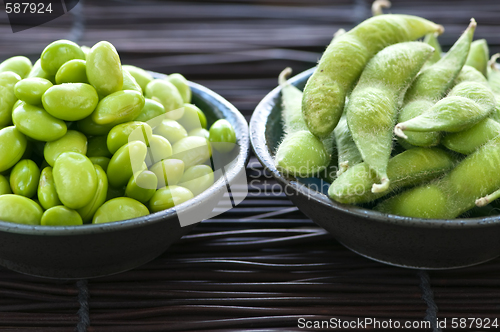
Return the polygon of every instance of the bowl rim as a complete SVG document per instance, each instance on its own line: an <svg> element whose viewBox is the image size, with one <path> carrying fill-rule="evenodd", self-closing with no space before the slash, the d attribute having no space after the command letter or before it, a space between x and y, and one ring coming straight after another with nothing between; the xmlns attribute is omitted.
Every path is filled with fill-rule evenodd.
<svg viewBox="0 0 500 332"><path fill-rule="evenodd" d="M266 95L259 103L255 109L250 120L250 139L253 151L260 162L273 176L280 184L286 187L289 186L295 191L303 195L308 197L318 203L331 208L337 211L352 215L356 217L362 218L389 224L396 224L400 226L427 228L453 228L457 229L468 228L478 228L487 227L500 224L500 216L481 217L471 218L441 219L429 219L410 217L406 217L384 213L352 205L339 203L331 199L325 194L312 190L305 186L299 183L293 178L285 176L278 171L275 166L273 157L267 144L265 134L269 116L274 106L274 101L281 91L281 87L277 86ZM296 75L289 79L290 84L294 84L307 78L315 71L317 67L313 67ZM288 195L287 189L285 192Z"/></svg>
<svg viewBox="0 0 500 332"><path fill-rule="evenodd" d="M241 171L245 171L245 167L249 159L250 145L250 141L248 131L248 124L245 118L237 108L224 98L215 92L197 83L188 81L190 88L198 94L211 96L216 103L222 105L229 113L233 115L236 122L232 124L235 129L237 140L237 144L240 150L232 165L225 170L225 176L221 177L210 187L202 193L194 198L169 209L150 214L142 217L108 223L96 224L87 224L75 226L48 226L19 224L0 220L0 232L37 236L76 236L80 235L121 231L135 228L139 228L144 225L158 222L169 221L179 223L178 219L172 219L177 213L191 209L197 208L202 202L212 196L214 191L220 190L226 186L226 182L231 183L239 175ZM166 78L168 75L149 71L155 78Z"/></svg>

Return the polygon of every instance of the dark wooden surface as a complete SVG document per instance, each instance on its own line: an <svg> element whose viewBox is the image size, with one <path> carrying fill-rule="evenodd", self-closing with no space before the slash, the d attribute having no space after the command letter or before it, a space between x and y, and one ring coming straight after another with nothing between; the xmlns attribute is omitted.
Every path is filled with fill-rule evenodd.
<svg viewBox="0 0 500 332"><path fill-rule="evenodd" d="M138 269L113 276L88 281L64 282L28 277L0 268L0 329L7 331L72 331L78 326L78 331L298 331L298 318L327 319L334 317L347 320L367 317L403 321L418 321L435 317L446 319L449 327L453 318L500 318L500 260L465 269L427 272L397 268L370 261L347 250L298 211L264 172L254 157L248 168L250 191L248 198L239 206L215 219L204 222L161 257ZM248 119L260 99L276 85L278 73L288 65L297 73L313 66L337 29L348 29L369 16L371 2L360 0L334 0L188 1L109 1L85 0L70 13L43 26L12 34L4 11L0 11L0 59L23 53L35 61L45 45L57 39L69 38L89 46L100 40L108 40L116 46L123 62L163 73L181 72L189 79L206 85L231 101ZM445 26L446 32L440 39L446 51L474 16L478 24L475 37L488 39L491 53L500 51L500 1L406 1L394 1L390 12L420 15ZM89 312L90 324L84 320Z"/></svg>

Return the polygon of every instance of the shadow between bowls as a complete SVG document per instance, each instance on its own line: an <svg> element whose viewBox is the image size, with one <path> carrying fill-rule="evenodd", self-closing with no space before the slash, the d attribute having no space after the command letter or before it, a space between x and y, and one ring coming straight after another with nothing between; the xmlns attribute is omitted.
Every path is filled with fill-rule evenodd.
<svg viewBox="0 0 500 332"><path fill-rule="evenodd" d="M250 137L252 146L256 155L262 164L274 177L282 187L284 192L297 207L314 222L328 231L344 246L361 255L380 262L408 268L445 269L469 266L490 260L500 255L500 216L477 218L442 220L411 218L385 214L356 206L337 203L324 194L309 188L295 179L282 175L274 165L273 156L283 135L281 115L281 90L278 86L268 94L257 106L250 121ZM290 79L292 84L302 89L315 68L312 68Z"/></svg>
<svg viewBox="0 0 500 332"><path fill-rule="evenodd" d="M208 216L227 190L227 185L245 174L245 169L249 156L248 124L240 112L226 100L212 91L200 85L190 82L193 95L192 102L205 112L209 125L220 118L226 118L236 130L237 144L233 152L233 158L225 168L225 176L220 177L209 189L192 199L173 208L139 218L116 222L96 225L68 226L49 227L45 226L32 226L0 221L0 265L21 273L37 276L62 279L89 278L118 273L137 267L152 260L167 250L169 246L192 230L195 224L181 227L178 216L181 213L189 214L196 210L198 216L202 210ZM153 73L156 79L165 75Z"/></svg>

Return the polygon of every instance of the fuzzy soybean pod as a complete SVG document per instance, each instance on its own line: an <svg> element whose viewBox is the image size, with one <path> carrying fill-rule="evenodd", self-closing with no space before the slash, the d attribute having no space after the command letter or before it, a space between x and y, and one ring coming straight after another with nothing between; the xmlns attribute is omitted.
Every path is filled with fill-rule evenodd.
<svg viewBox="0 0 500 332"><path fill-rule="evenodd" d="M426 111L442 98L451 87L455 79L459 74L467 58L476 26L476 21L472 18L469 26L445 56L438 61L433 65L426 68L420 72L406 93L403 106L398 116L398 122L405 122L422 114ZM427 147L438 145L440 138L440 132L408 132L405 141L411 145Z"/></svg>
<svg viewBox="0 0 500 332"><path fill-rule="evenodd" d="M494 92L497 103L495 109L492 113L491 116L495 121L500 122L500 71L497 66L496 61L500 56L500 53L495 53L491 58L488 64L488 83L493 92Z"/></svg>
<svg viewBox="0 0 500 332"><path fill-rule="evenodd" d="M469 54L467 59L466 64L473 67L479 71L485 76L487 76L487 65L489 58L489 50L487 42L484 38L473 42L472 42Z"/></svg>
<svg viewBox="0 0 500 332"><path fill-rule="evenodd" d="M333 182L329 189L328 194L332 199L341 203L353 204L357 204L369 202L384 196L399 189L429 181L441 175L452 168L455 163L455 159L449 153L437 148L423 148L417 147L398 154L390 159L388 164L387 173L391 181L389 189L382 193L372 193L370 189L376 183L377 178L366 163L361 163L350 168Z"/></svg>
<svg viewBox="0 0 500 332"><path fill-rule="evenodd" d="M488 83L495 94L500 94L500 70L497 68L496 61L500 56L500 53L495 53L491 58L488 63L488 73L487 77Z"/></svg>
<svg viewBox="0 0 500 332"><path fill-rule="evenodd" d="M337 126L334 130L338 157L338 167L337 176L341 175L344 172L350 167L351 167L362 162L363 159L353 139L350 131L347 124L347 120L345 115L343 115L340 120Z"/></svg>
<svg viewBox="0 0 500 332"><path fill-rule="evenodd" d="M486 78L476 69L475 68L465 64L457 77L454 82L454 85L457 85L463 82L474 82L482 84L488 86L488 82Z"/></svg>
<svg viewBox="0 0 500 332"><path fill-rule="evenodd" d="M392 197L376 206L375 210L387 213L411 217L452 219L458 216L474 207L477 199L495 191L500 187L500 177L496 166L500 163L500 136L498 136L481 147L462 161L445 177L435 182L411 189L398 195Z"/></svg>
<svg viewBox="0 0 500 332"><path fill-rule="evenodd" d="M394 131L398 137L408 138L403 131L407 130L421 132L443 131L450 132L458 132L471 127L489 115L495 107L496 103L495 97L489 88L479 83L471 82L463 82L453 88L450 92L447 97L441 100L423 114L405 122L399 123L395 126Z"/></svg>
<svg viewBox="0 0 500 332"><path fill-rule="evenodd" d="M470 128L456 133L451 133L445 136L442 140L442 144L448 149L467 155L472 153L479 147L483 145L500 134L500 123L490 118L486 118Z"/></svg>
<svg viewBox="0 0 500 332"><path fill-rule="evenodd" d="M381 51L369 61L349 99L345 112L349 129L363 159L375 172L381 184L374 184L372 189L373 193L386 191L389 187L390 181L387 174L387 165L391 154L393 137L392 132L397 116L397 110L406 90L434 49L425 43L417 42L406 42L392 45Z"/></svg>
<svg viewBox="0 0 500 332"><path fill-rule="evenodd" d="M437 33L430 33L425 36L423 42L428 44L433 47L435 51L431 57L428 60L427 64L431 65L437 62L441 59L442 55L442 51L441 47L437 38Z"/></svg>
<svg viewBox="0 0 500 332"><path fill-rule="evenodd" d="M415 16L394 14L386 14L373 17L363 22L350 31L334 39L323 54L319 62L317 69L309 79L304 90L302 111L309 130L318 137L324 137L331 133L336 126L343 112L346 94L350 91L369 60L378 52L389 45L401 42L415 40L422 37L428 33L444 31L442 27L427 20Z"/></svg>
<svg viewBox="0 0 500 332"><path fill-rule="evenodd" d="M330 157L322 142L308 130L301 111L302 92L297 88L287 82L286 78L291 72L291 68L287 68L279 75L279 83L282 89L282 116L284 124L285 138L278 147L275 158L275 164L277 169L282 172L294 176L309 177L326 168L330 161Z"/></svg>

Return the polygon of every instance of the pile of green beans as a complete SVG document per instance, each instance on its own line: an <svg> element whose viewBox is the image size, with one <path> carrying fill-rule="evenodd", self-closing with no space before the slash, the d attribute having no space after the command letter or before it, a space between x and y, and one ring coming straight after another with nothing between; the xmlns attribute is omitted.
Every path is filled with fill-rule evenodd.
<svg viewBox="0 0 500 332"><path fill-rule="evenodd" d="M142 68L122 64L115 48L110 42L102 41L90 48L65 40L58 40L48 45L34 64L25 56L15 56L0 63L0 220L30 225L69 226L91 223L97 224L131 219L174 207L195 197L213 185L215 179L211 163L212 152L228 153L236 144L235 130L226 119L217 120L207 131L207 120L204 112L191 102L192 93L187 80L180 74L172 74L163 79L155 79Z"/></svg>
<svg viewBox="0 0 500 332"><path fill-rule="evenodd" d="M388 4L374 6L376 15L347 32L335 36L321 58L317 68L305 86L301 105L302 119L298 115L297 101L300 91L290 95L290 87L281 79L284 123L298 123L298 133L285 128L286 136L277 149L276 164L279 170L298 177L318 177L331 183L328 194L331 199L343 204L356 204L390 214L424 218L451 218L480 215L479 207L495 202L500 196L500 104L500 71L495 64L499 54L489 59L487 40L473 40L476 23L474 19L449 51L442 57L437 35L443 31L442 26L414 16L382 14L380 9ZM325 171L330 174L334 167L338 171L332 176L324 176ZM326 149L332 140L336 150Z"/></svg>

